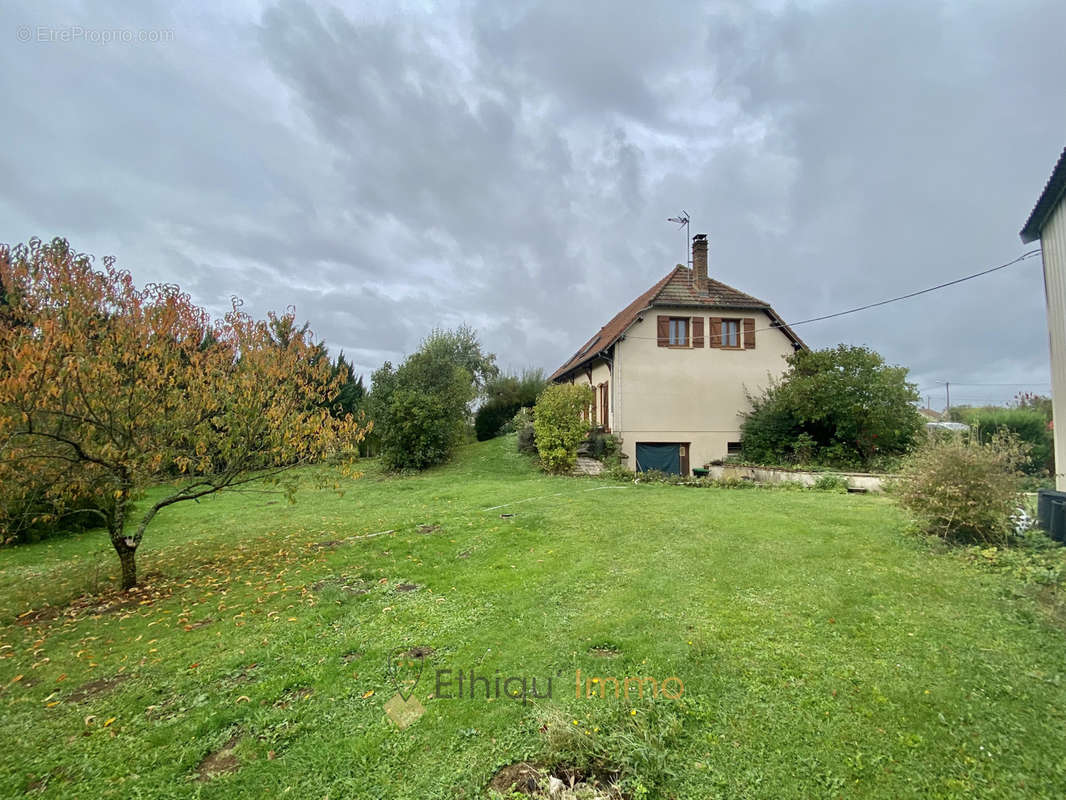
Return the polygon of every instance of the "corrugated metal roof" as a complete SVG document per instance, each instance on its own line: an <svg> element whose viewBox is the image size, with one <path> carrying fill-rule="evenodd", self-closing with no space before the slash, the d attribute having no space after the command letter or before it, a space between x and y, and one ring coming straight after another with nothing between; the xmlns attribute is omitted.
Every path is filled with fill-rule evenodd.
<svg viewBox="0 0 1066 800"><path fill-rule="evenodd" d="M642 311L654 306L668 306L747 309L765 311L776 326L798 346L805 347L802 341L780 318L768 303L713 279L708 281L708 289L704 292L699 291L695 285L691 269L679 264L659 281L617 314L579 349L573 356L550 376L549 380L554 380L592 360L616 342Z"/></svg>
<svg viewBox="0 0 1066 800"><path fill-rule="evenodd" d="M1042 193L1020 233L1021 238L1023 243L1029 243L1040 238L1042 230L1048 219L1066 193L1066 149L1064 149Z"/></svg>

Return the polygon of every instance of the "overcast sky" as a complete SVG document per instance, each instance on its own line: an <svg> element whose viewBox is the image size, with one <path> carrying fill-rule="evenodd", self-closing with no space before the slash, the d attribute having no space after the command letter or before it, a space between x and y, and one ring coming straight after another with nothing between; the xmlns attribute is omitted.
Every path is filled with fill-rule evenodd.
<svg viewBox="0 0 1066 800"><path fill-rule="evenodd" d="M80 251L113 256L140 281L179 282L200 303L219 313L239 294L257 315L291 305L335 351L342 348L365 374L412 351L431 328L469 322L505 366L555 368L617 311L685 258L684 234L665 220L685 208L709 239L711 276L771 302L787 321L810 317L908 292L1010 260L1026 250L1017 236L1066 141L1066 5L1061 0L939 3L922 0L790 3L624 3L618 2L468 3L109 3L7 3L0 11L0 94L5 122L0 162L0 242L63 235ZM915 300L796 329L810 345L865 344L911 369L916 382L943 406L942 380L952 380L952 402L1007 400L1020 388L1048 392L1047 336L1039 258Z"/></svg>

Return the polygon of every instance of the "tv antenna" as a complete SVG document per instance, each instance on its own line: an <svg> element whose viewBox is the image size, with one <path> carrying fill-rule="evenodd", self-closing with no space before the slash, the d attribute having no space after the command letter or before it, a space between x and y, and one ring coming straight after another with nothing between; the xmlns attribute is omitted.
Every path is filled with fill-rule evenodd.
<svg viewBox="0 0 1066 800"><path fill-rule="evenodd" d="M679 230L683 227L686 232L686 264L692 269L691 250L690 221L690 217L687 211L683 210L678 217L670 217L667 221L677 224Z"/></svg>

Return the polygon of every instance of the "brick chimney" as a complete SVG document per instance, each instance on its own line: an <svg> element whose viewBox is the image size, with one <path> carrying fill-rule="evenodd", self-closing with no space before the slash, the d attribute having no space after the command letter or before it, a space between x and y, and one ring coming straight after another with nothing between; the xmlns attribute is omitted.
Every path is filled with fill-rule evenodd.
<svg viewBox="0 0 1066 800"><path fill-rule="evenodd" d="M708 243L706 234L697 234L693 236L692 247L693 273L693 284L697 291L702 292L708 291Z"/></svg>

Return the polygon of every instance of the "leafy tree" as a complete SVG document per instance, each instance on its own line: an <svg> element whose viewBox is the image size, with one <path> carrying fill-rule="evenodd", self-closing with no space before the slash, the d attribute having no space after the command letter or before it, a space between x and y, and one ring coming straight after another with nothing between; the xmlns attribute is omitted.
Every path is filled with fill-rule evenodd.
<svg viewBox="0 0 1066 800"><path fill-rule="evenodd" d="M483 352L476 331L471 327L464 324L453 330L434 329L423 342L419 350L432 359L440 359L465 369L471 376L475 390L475 396L483 391L487 383L499 375L499 369L495 362L495 354Z"/></svg>
<svg viewBox="0 0 1066 800"><path fill-rule="evenodd" d="M867 348L844 345L815 351L799 350L788 357L789 370L781 381L770 386L761 397L752 398L752 409L741 427L745 458L755 462L772 463L807 461L843 468L871 468L886 459L904 454L912 445L924 422L914 406L919 397L915 385L907 381L907 369L886 364L881 356Z"/></svg>
<svg viewBox="0 0 1066 800"><path fill-rule="evenodd" d="M537 398L546 386L546 380L541 369L525 370L521 375L500 375L488 381L484 389L485 401L479 408L475 416L475 430L478 441L490 439L499 434L502 428L513 419L516 413L522 408L530 408L535 405Z"/></svg>
<svg viewBox="0 0 1066 800"><path fill-rule="evenodd" d="M418 350L395 370L388 361L373 374L370 407L380 444L383 463L389 469L422 469L445 461L463 438L470 415L470 405L486 382L498 374L494 355L483 353L476 336L470 328L464 326L454 331L433 331Z"/></svg>
<svg viewBox="0 0 1066 800"><path fill-rule="evenodd" d="M341 351L332 367L332 378L337 381L339 386L337 396L331 406L335 415L342 415L349 414L356 416L366 411L367 393L363 380L363 376L355 377L353 367Z"/></svg>
<svg viewBox="0 0 1066 800"><path fill-rule="evenodd" d="M576 462L577 448L587 435L590 427L589 422L583 418L583 412L594 402L594 392L590 386L583 384L552 384L546 387L538 399L534 411L534 425L536 446L543 466L548 472L565 472L571 469Z"/></svg>
<svg viewBox="0 0 1066 800"><path fill-rule="evenodd" d="M257 322L241 311L239 300L222 320L214 321L176 286L152 284L138 290L128 272L117 270L109 257L97 271L88 256L76 254L62 238L45 245L35 238L28 245L0 246L0 280L7 289L10 324L0 326L0 492L44 486L61 508L66 497L90 498L89 511L104 523L121 565L123 589L137 585L135 554L151 521L166 507L262 479L277 481L293 466L352 451L366 430L350 416L334 417L321 401L337 394L337 382L306 327L296 328L292 312ZM174 469L182 478L152 505L135 508L146 487L171 479Z"/></svg>

